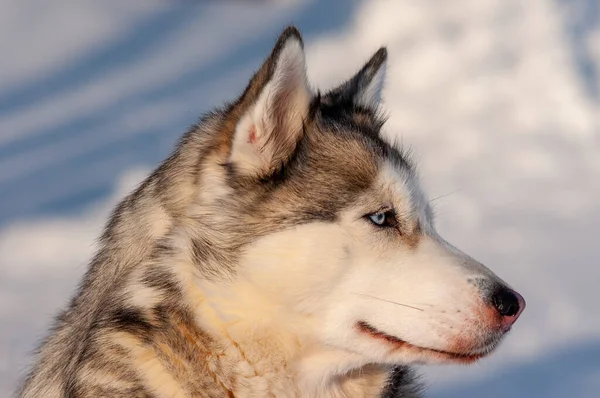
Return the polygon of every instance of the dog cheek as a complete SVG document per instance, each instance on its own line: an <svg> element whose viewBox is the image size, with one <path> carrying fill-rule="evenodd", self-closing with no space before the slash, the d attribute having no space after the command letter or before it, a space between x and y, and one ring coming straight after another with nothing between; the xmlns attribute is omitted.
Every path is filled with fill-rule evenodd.
<svg viewBox="0 0 600 398"><path fill-rule="evenodd" d="M348 268L345 244L341 239L327 239L327 237L340 235L335 225L309 224L286 231L280 232L262 239L249 248L243 260L242 268L245 275L256 289L278 304L299 312L317 312L327 301L323 299L330 295L344 278Z"/></svg>

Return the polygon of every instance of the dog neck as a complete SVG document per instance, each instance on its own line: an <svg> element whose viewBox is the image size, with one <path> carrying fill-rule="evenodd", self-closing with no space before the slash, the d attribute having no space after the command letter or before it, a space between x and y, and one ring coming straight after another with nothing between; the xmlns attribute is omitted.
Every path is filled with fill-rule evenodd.
<svg viewBox="0 0 600 398"><path fill-rule="evenodd" d="M237 396L249 396L258 391L268 391L279 397L295 396L330 397L352 397L357 396L380 397L387 382L390 369L384 366L366 364L359 355L326 346L309 335L310 318L294 318L269 305L268 301L255 292L250 285L242 282L224 283L208 282L204 280L189 285L186 295L196 310L195 317L198 327L212 337L220 348L219 363L215 376Z"/></svg>

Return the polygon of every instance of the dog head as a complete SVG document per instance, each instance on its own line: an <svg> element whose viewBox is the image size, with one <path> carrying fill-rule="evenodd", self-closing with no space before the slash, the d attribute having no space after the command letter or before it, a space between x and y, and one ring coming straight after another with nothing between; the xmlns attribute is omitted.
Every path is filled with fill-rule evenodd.
<svg viewBox="0 0 600 398"><path fill-rule="evenodd" d="M320 94L308 85L302 39L296 28L288 28L280 37L272 53L253 78L242 96L221 113L215 125L222 135L214 142L215 154L203 164L201 203L197 221L203 223L204 261L198 265L205 268L212 258L228 266L228 277L206 277L215 287L210 294L224 323L252 317L255 327L289 328L302 337L331 348L356 355L365 363L404 364L419 362L471 362L492 351L526 307L523 298L487 268L446 242L436 231L430 203L420 187L416 171L407 154L381 136L384 120L379 111L387 54L383 47L353 77L328 93Z"/></svg>

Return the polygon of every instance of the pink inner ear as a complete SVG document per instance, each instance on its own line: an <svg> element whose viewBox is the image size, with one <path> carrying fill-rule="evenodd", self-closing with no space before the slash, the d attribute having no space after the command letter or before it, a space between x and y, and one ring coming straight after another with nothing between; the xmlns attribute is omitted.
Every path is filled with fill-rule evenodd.
<svg viewBox="0 0 600 398"><path fill-rule="evenodd" d="M250 143L252 144L256 142L256 129L254 125L250 128L248 136L248 143Z"/></svg>

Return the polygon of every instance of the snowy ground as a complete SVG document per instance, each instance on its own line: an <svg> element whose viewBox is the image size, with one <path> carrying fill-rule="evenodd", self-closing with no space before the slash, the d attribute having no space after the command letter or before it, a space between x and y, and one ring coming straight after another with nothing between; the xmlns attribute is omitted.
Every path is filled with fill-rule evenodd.
<svg viewBox="0 0 600 398"><path fill-rule="evenodd" d="M109 208L167 154L177 137L208 107L234 97L269 50L280 29L293 21L305 35L311 81L326 89L358 68L380 45L388 45L390 56L385 103L390 115L386 133L401 137L418 155L423 181L432 197L452 193L436 201L441 232L456 245L491 267L525 296L529 307L497 354L472 367L443 367L426 370L429 397L597 397L600 390L600 312L597 307L600 272L597 238L600 221L600 3L596 0L510 0L294 1L278 3L206 2L194 7L165 2L59 2L4 0L0 8L0 175L0 396L8 396L57 310L67 299L85 268Z"/></svg>

